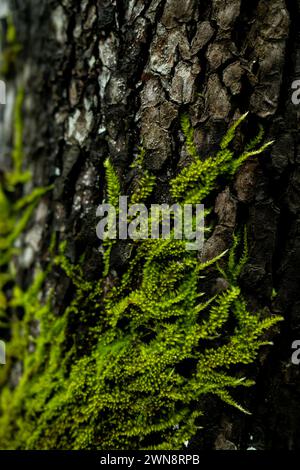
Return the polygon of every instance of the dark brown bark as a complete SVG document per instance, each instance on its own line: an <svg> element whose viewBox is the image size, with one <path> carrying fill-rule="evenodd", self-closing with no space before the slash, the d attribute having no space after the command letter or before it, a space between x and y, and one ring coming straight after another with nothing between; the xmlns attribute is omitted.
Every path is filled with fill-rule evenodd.
<svg viewBox="0 0 300 470"><path fill-rule="evenodd" d="M259 123L263 124L268 138L276 141L270 157L247 163L239 173L233 186L220 195L216 204L217 226L205 249L205 256L212 256L227 248L237 223L248 223L251 252L251 258L241 280L253 307L283 314L286 320L271 352L258 363L252 373L258 377L257 386L244 394L243 399L254 414L246 417L219 404L209 403L205 437L198 435L190 446L203 449L223 448L300 449L300 410L297 398L300 391L300 369L291 364L291 343L300 336L300 254L299 215L300 150L298 133L299 109L291 101L291 83L300 76L300 0L225 0L185 0L134 0L130 1L98 0L15 0L11 5L19 39L23 48L19 60L19 76L10 80L8 89L12 96L17 85L25 85L25 140L27 158L34 173L34 185L47 185L53 181L55 188L52 195L40 204L35 220L21 240L24 254L19 261L19 276L25 280L38 264L45 261L50 238L54 231L69 241L69 254L74 260L86 251L85 271L88 278L95 279L101 267L95 230L95 208L101 202L104 182L102 164L108 154L120 172L125 192L131 184L128 168L141 140L147 152L147 166L158 175L160 191L155 195L158 202L167 201L166 182L185 158L178 118L182 111L191 116L200 153L204 156L214 149L232 121L246 111L251 112L247 131L251 136ZM56 288L56 308L58 312L66 306L69 281L54 272L50 284ZM125 264L129 254L120 246L114 256L116 269ZM271 305L269 300L273 289L279 293ZM7 106L6 118L9 128L10 110Z"/></svg>

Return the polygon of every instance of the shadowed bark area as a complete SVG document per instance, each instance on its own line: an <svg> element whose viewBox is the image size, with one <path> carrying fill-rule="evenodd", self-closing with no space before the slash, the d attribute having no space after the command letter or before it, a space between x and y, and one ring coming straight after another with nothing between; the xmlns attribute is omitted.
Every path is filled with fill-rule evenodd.
<svg viewBox="0 0 300 470"><path fill-rule="evenodd" d="M291 343L300 337L300 186L299 108L291 103L291 83L300 76L300 0L202 0L127 0L122 2L111 0L39 0L16 0L10 5L22 49L18 57L17 75L12 74L8 81L8 102L4 116L7 129L12 128L12 106L17 87L24 87L24 140L26 160L33 173L33 185L44 186L54 183L54 191L41 201L29 226L20 239L22 253L18 259L18 277L25 287L36 267L47 262L51 233L56 232L61 240L68 239L68 256L75 262L85 252L84 271L87 279L96 280L102 268L96 235L96 207L102 201L104 181L103 160L110 155L121 178L124 195L135 183L135 176L130 167L141 141L146 152L146 166L156 174L159 184L154 197L157 203L170 201L166 184L187 159L178 117L183 113L190 115L200 155L204 158L215 150L232 121L250 110L248 125L239 136L241 142L254 135L261 123L268 139L276 142L267 156L247 162L239 172L233 184L220 194L215 202L216 228L204 247L204 259L210 259L229 247L236 226L246 223L249 228L250 260L242 276L242 283L252 308L282 314L286 319L271 351L262 354L251 372L257 379L257 385L241 394L243 401L252 412L252 416L245 416L215 401L208 401L204 428L190 445L196 449L244 449L250 446L260 449L300 449L299 367L291 365ZM50 275L46 287L55 289L54 309L58 315L64 310L71 294L70 280L58 270ZM119 243L112 253L113 277L125 266L130 256L128 245ZM12 372L11 382L17 382L23 368L19 363ZM74 335L79 344L86 332L78 323ZM6 133L6 147L9 152L11 136ZM5 167L5 157L0 160L0 169Z"/></svg>

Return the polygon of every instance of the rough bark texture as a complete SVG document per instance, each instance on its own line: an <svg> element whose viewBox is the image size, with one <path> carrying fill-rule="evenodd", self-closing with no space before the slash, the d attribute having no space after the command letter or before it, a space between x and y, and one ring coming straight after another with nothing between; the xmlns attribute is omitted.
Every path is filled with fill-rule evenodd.
<svg viewBox="0 0 300 470"><path fill-rule="evenodd" d="M41 202L31 225L21 240L23 253L19 260L19 276L24 282L37 265L44 262L51 234L55 231L69 242L69 256L75 260L86 251L85 270L87 278L96 279L101 266L95 229L95 208L101 201L104 182L102 164L105 157L110 154L120 173L125 193L134 182L129 166L141 140L147 152L147 166L157 174L161 185L155 200L167 202L166 181L186 159L177 119L181 112L188 112L195 128L199 151L204 157L216 146L232 120L250 110L249 136L255 123L262 123L267 132L267 138L276 140L269 157L247 163L240 171L233 186L219 195L214 208L219 222L205 248L205 257L211 257L227 248L237 222L248 222L252 257L243 276L243 285L254 308L262 308L283 314L286 320L270 354L262 357L254 372L258 377L257 386L246 392L243 398L254 415L247 417L216 403L210 404L205 434L195 438L191 446L200 449L254 448L261 449L300 449L299 367L291 365L291 343L300 336L300 191L299 109L291 103L291 83L300 76L299 0L200 0L128 0L124 1L104 0L15 0L11 6L22 50L18 76L9 81L5 121L6 129L11 128L11 111L16 83L24 85L26 91L24 107L26 155L34 174L34 185L47 185L53 181L55 188L51 196ZM63 309L68 296L69 280L54 272L50 284L56 288L56 310ZM130 255L123 246L113 253L116 268L122 266ZM273 288L279 293L271 306L268 300Z"/></svg>

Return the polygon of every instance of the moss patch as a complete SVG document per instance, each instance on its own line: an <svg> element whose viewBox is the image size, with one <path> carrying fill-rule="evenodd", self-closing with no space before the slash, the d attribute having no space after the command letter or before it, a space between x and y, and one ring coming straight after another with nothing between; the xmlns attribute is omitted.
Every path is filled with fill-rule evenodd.
<svg viewBox="0 0 300 470"><path fill-rule="evenodd" d="M0 447L7 449L179 449L194 436L201 422L203 411L203 398L209 394L214 395L228 404L246 412L232 396L233 390L240 386L249 386L253 383L236 371L239 364L249 364L255 361L260 347L267 344L263 333L280 321L279 317L262 318L261 312L249 312L238 283L239 275L248 258L247 235L236 234L231 251L205 263L200 262L196 252L187 251L183 240L141 240L133 244L133 254L125 272L114 286L109 287L111 242L104 244L105 269L97 282L87 282L80 265L72 265L65 254L65 243L61 244L54 262L64 270L73 283L75 296L61 317L57 317L51 311L51 295L44 306L39 299L39 292L46 274L39 274L27 293L15 286L13 297L9 302L10 308L22 308L25 314L21 320L16 318L11 324L12 338L8 346L9 362L22 361L23 373L19 384L12 390L7 383L7 375L1 379L2 387L0 406ZM193 139L193 131L186 117L182 123L191 163L169 183L172 195L176 203L203 203L221 187L221 177L228 181L246 159L262 153L271 143L261 145L261 134L238 155L230 147L237 128L247 116L242 116L227 133L216 156L203 161L197 154ZM154 176L141 171L139 184L131 197L131 202L139 202L150 197L155 184ZM120 182L109 159L106 165L108 201L116 205L120 191ZM219 270L226 279L229 287L212 297L205 287L206 276ZM39 323L40 333L33 337L31 330L34 321ZM142 151L134 165L142 170L144 155ZM70 327L78 324L76 336L70 341Z"/></svg>

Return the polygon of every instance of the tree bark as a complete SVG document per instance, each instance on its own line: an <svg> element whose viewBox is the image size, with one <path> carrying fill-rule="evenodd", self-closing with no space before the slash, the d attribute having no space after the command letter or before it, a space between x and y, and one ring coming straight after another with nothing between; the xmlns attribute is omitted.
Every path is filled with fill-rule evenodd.
<svg viewBox="0 0 300 470"><path fill-rule="evenodd" d="M299 108L291 102L291 83L300 76L300 0L225 0L185 0L81 0L16 0L9 3L21 49L17 61L17 73L7 77L7 103L4 116L5 149L0 168L5 168L11 143L12 111L17 88L24 87L24 140L26 163L33 173L32 186L54 185L54 190L42 199L30 224L20 238L21 253L17 260L19 283L25 287L39 266L48 262L51 235L56 232L60 240L68 239L68 255L74 263L85 252L84 270L87 280L96 280L102 268L96 235L96 207L102 201L104 188L103 161L109 155L121 177L124 195L133 183L129 168L141 142L146 151L146 167L157 175L159 185L154 196L157 203L168 202L167 182L187 160L179 120L181 113L188 113L193 124L199 154L205 157L215 150L232 121L250 110L247 132L251 136L259 124L263 124L267 140L276 140L268 156L248 161L239 172L233 184L217 196L215 207L217 224L204 249L205 257L210 258L228 248L236 226L246 222L249 229L250 259L242 277L242 284L252 308L282 314L285 319L271 351L262 355L252 370L258 384L241 395L251 412L252 416L245 416L214 401L207 404L208 412L204 421L205 433L199 433L190 444L192 449L300 449L300 410L298 400L300 389L300 369L291 364L291 344L300 336L300 216L299 185L300 179ZM47 278L46 289L55 288L54 308L58 316L68 304L71 282L60 272L53 272ZM125 247L120 244L113 253L114 270L118 271L126 265L130 256ZM3 7L2 23L5 28L8 14ZM11 375L22 374L20 365L12 370ZM78 324L77 337L85 333Z"/></svg>

